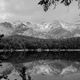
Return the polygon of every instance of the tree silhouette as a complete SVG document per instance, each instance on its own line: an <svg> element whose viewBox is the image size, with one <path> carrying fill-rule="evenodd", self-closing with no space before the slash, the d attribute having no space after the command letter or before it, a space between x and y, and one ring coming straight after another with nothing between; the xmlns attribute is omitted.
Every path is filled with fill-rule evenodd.
<svg viewBox="0 0 80 80"><path fill-rule="evenodd" d="M54 5L54 8L57 8L55 7L59 4L57 3L61 3L62 5L62 2L65 6L69 6L73 0L41 0L38 2L38 6L39 5L43 6L43 8L45 12L48 11L48 10L51 5ZM78 5L79 7L80 1L80 0L76 0L74 1L78 1L79 4Z"/></svg>

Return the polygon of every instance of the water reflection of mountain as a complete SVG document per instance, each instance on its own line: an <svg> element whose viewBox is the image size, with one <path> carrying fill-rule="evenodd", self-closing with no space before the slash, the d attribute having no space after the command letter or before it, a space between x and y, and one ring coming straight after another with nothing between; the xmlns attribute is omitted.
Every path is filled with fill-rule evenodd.
<svg viewBox="0 0 80 80"><path fill-rule="evenodd" d="M39 64L38 63L37 61L39 61L43 60L45 64L46 59L47 60L49 60L49 62L47 61L49 66L53 71L52 76L45 75L39 74L41 75L37 75L37 73L35 76L30 74L32 74L31 72L29 75L29 77L30 75L31 79L33 79L37 80L38 78L45 79L46 79L46 78L42 78L46 76L47 78L52 80L57 78L58 79L62 80L66 80L66 75L67 76L70 76L67 79L72 79L75 77L70 75L78 74L80 74L79 71L80 73L80 63L78 64L74 62L80 62L80 52L72 51L43 51L44 49L42 48L48 48L48 50L51 46L52 48L52 49L56 48L60 50L61 48L64 49L64 48L67 49L70 47L75 49L75 48L79 48L79 43L80 38L79 37L73 38L63 39L59 40L53 39L43 39L31 37L27 36L15 35L14 36L10 36L8 37L2 38L0 42L0 46L1 50L3 49L4 51L2 52L0 52L0 61L5 64L4 62L8 63L6 64L10 63L12 66L9 67L9 69L7 68L8 66L1 65L3 66L0 68L1 69L3 70L2 74L9 76L14 76L12 75L13 73L16 74L18 72L20 78L24 80L25 75L23 75L28 72L26 71L28 70L32 70L35 62L35 66ZM78 69L78 72L70 72L66 73L65 71L62 75L61 73L64 69L68 69L66 68L71 66L74 67L76 69ZM41 48L43 50L40 52L35 51L37 48ZM27 51L24 50L28 48L28 49L33 48L34 50L34 51ZM19 50L23 49L24 51L15 51L16 49L20 49ZM24 73L19 72L21 71L23 72L23 67L25 67L25 69ZM8 51L6 52L5 50L7 49L12 51ZM77 80L77 76L78 77L80 76L75 75L76 79ZM57 61L60 60L64 60L60 62ZM21 73L23 76L22 78L20 75ZM3 77L5 76L1 76L1 80ZM17 71L16 73L14 70L14 69ZM27 73L26 75L27 77L28 75ZM50 62L51 60L52 62L52 63ZM11 79L12 78L8 77L9 78ZM70 61L71 63L68 62ZM56 63L55 61L56 59ZM43 65L42 63L41 65ZM1 74L1 70L0 72ZM57 70L54 70L55 69Z"/></svg>

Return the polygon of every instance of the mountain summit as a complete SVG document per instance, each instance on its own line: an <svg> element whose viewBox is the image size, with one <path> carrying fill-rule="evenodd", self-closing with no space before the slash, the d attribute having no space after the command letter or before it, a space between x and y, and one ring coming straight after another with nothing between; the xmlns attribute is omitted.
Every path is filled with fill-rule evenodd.
<svg viewBox="0 0 80 80"><path fill-rule="evenodd" d="M57 39L62 38L66 38L75 37L76 35L79 36L80 32L79 24L78 26L75 24L71 24L63 22L55 21L54 21L51 23L46 23L46 22L39 24L28 22L15 21L17 22L13 23L15 22L10 23L12 22L1 22L0 25L1 30L0 28L0 33L6 35L4 36L11 35L15 35L13 34L28 36L40 38L49 39L55 39L56 38Z"/></svg>

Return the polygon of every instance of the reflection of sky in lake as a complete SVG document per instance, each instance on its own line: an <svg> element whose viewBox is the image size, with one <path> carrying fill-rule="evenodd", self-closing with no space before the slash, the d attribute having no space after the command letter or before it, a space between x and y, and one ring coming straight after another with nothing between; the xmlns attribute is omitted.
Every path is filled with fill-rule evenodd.
<svg viewBox="0 0 80 80"><path fill-rule="evenodd" d="M22 17L25 18L30 21L37 22L45 21L52 22L52 20L56 19L65 20L69 22L76 21L74 20L79 20L79 15L78 17L79 13L78 6L77 7L77 2L74 1L69 7L66 7L63 5L56 6L58 7L54 10L53 11L52 7L45 13L42 8L42 7L37 5L38 1L39 0L0 0L0 9L1 7L0 11L1 15L0 17L3 19L7 18L5 17L7 16L11 16L9 17L13 16L15 18L21 18L22 20Z"/></svg>

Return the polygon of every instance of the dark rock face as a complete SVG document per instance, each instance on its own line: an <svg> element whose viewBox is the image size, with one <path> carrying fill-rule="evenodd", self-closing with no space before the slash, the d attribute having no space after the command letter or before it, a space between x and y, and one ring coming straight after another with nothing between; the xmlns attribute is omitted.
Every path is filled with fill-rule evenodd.
<svg viewBox="0 0 80 80"><path fill-rule="evenodd" d="M13 28L13 25L9 22L2 22L1 24L0 22L0 26L2 26L6 28Z"/></svg>

